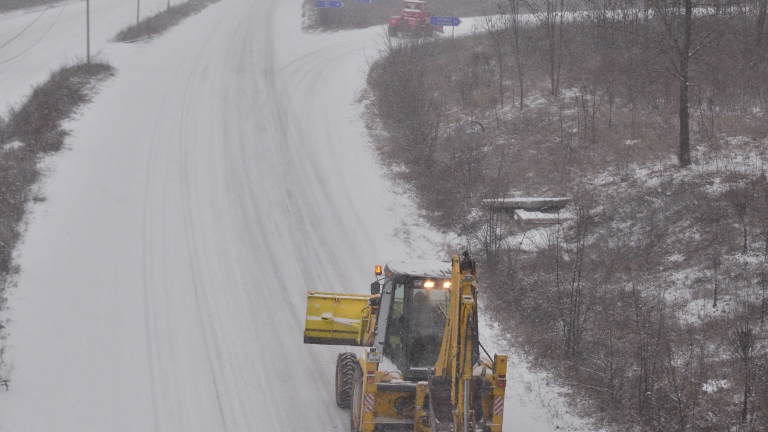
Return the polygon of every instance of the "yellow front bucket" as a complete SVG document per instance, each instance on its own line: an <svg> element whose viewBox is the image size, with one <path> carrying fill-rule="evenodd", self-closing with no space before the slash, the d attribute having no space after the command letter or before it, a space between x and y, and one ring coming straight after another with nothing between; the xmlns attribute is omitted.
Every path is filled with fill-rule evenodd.
<svg viewBox="0 0 768 432"><path fill-rule="evenodd" d="M371 296L365 295L316 292L308 292L306 319L304 335L304 343L311 344L360 346L362 337L361 328L363 324L363 316L369 306L368 301Z"/></svg>

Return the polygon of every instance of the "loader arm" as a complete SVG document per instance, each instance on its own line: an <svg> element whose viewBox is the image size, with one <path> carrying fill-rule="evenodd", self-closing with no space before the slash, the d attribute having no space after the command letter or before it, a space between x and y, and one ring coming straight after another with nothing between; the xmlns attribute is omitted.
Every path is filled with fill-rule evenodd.
<svg viewBox="0 0 768 432"><path fill-rule="evenodd" d="M444 378L450 378L450 392L454 427L454 431L467 431L469 427L470 396L473 367L473 352L477 349L478 343L476 330L476 323L477 285L474 261L465 253L463 260L457 255L452 256L452 272L451 291L448 315L440 352L435 369L435 377Z"/></svg>

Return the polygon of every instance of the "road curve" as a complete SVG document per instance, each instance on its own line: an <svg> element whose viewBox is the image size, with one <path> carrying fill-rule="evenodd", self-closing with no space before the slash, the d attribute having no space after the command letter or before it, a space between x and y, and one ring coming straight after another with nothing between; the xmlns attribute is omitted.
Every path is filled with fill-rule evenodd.
<svg viewBox="0 0 768 432"><path fill-rule="evenodd" d="M393 235L398 222L392 203L396 201L371 154L354 99L363 85L365 65L380 35L379 29L327 34L303 34L300 29L300 1L223 0L151 43L106 46L104 53L119 73L72 124L71 149L47 162L53 171L45 187L46 202L36 205L19 258L22 272L10 303L12 353L18 367L10 392L0 394L0 431L339 431L347 429L346 412L334 407L332 372L337 348L312 347L301 344L306 290L364 291L371 278L370 269L387 258L412 256Z"/></svg>

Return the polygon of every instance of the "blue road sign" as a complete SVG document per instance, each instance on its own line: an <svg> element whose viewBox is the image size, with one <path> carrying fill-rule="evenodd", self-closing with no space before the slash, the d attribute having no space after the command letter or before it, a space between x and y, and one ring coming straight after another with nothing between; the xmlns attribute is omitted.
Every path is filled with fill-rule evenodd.
<svg viewBox="0 0 768 432"><path fill-rule="evenodd" d="M436 16L432 16L430 19L430 24L433 26L456 26L460 25L462 21L458 17Z"/></svg>
<svg viewBox="0 0 768 432"><path fill-rule="evenodd" d="M366 4L371 4L371 0L355 0L355 3Z"/></svg>
<svg viewBox="0 0 768 432"><path fill-rule="evenodd" d="M316 0L315 3L316 8L334 8L338 9L343 7L343 3L340 1L338 1Z"/></svg>

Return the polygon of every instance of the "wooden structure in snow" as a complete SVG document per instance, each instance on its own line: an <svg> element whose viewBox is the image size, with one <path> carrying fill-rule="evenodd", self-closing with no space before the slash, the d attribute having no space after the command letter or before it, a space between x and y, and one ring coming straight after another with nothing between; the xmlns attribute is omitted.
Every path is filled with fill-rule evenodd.
<svg viewBox="0 0 768 432"><path fill-rule="evenodd" d="M525 197L521 198L511 198L487 199L482 201L483 207L490 211L495 212L506 213L517 223L520 228L524 230L559 224L573 219L573 217L569 212L563 211L567 205L571 202L571 198L565 197L552 198L536 197Z"/></svg>

